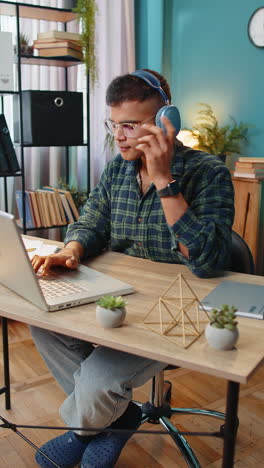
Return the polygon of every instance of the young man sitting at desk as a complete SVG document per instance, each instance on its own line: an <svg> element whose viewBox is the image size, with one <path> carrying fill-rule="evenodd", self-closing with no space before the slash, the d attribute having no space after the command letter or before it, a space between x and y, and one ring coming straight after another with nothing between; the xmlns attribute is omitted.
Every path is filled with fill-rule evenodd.
<svg viewBox="0 0 264 468"><path fill-rule="evenodd" d="M156 125L155 117L159 109L170 104L171 98L170 90L165 78L153 71L138 72L115 78L108 87L106 101L110 109L110 119L106 121L108 132L113 134L120 153L107 164L100 181L90 195L80 219L68 228L64 247L59 253L44 257L35 256L32 262L36 272L41 266L45 275L53 265L61 265L76 269L80 259L95 255L106 249L156 261L187 265L193 273L201 277L209 277L228 266L234 209L233 204L233 189L229 171L219 158L185 147L175 137L179 130L165 117L160 118L165 130ZM31 327L33 337L38 348L49 368L68 396L60 408L61 417L71 427L136 429L141 418L140 409L131 402L133 388L141 386L155 374L166 367L166 363L158 362L100 346L37 328ZM127 433L95 433L87 431L67 432L46 443L41 449L61 467L70 468L81 462L81 468L109 468L114 466L124 445L131 435ZM41 454L37 452L36 459L40 467L53 467Z"/></svg>

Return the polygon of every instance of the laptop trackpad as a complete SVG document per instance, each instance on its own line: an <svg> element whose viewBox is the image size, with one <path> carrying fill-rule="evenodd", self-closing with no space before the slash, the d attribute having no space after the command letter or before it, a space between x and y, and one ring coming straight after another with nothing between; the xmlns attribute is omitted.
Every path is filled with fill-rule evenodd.
<svg viewBox="0 0 264 468"><path fill-rule="evenodd" d="M63 281L76 283L84 288L89 289L93 285L95 285L100 278L102 281L103 274L96 271L96 270L80 265L77 270L72 270L65 268L56 268L52 270L51 278L52 276L56 279Z"/></svg>

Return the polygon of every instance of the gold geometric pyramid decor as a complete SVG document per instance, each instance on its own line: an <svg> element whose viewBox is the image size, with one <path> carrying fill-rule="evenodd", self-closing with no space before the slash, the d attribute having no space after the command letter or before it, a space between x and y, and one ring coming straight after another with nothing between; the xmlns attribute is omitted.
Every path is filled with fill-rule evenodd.
<svg viewBox="0 0 264 468"><path fill-rule="evenodd" d="M183 276L179 274L150 309L143 321L144 324L155 332L161 335L165 335L172 341L184 348L188 348L191 344L201 336L205 327L209 320L209 316L191 287ZM206 316L208 320L205 320Z"/></svg>

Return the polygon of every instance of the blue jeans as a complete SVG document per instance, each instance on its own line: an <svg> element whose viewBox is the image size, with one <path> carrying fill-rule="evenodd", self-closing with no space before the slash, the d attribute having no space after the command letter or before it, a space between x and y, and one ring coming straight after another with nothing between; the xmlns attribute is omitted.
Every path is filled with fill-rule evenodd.
<svg viewBox="0 0 264 468"><path fill-rule="evenodd" d="M95 346L88 342L39 328L31 326L31 333L37 347L52 374L68 396L60 407L60 415L67 425L72 427L99 428L108 426L123 414L132 398L132 389L143 385L157 373L165 368L167 364L101 346ZM75 431L81 434L94 434L88 431Z"/></svg>

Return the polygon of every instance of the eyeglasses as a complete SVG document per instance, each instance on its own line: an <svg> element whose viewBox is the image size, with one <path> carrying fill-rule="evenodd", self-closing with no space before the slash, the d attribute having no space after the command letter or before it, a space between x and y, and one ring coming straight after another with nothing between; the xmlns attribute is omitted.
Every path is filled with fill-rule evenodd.
<svg viewBox="0 0 264 468"><path fill-rule="evenodd" d="M137 138L139 135L140 137L139 132L140 126L144 124L146 122L150 121L157 114L153 114L152 116L138 123L133 123L125 122L118 124L109 119L104 120L105 127L109 134L114 135L119 128L122 130L124 136L128 137L129 138Z"/></svg>

